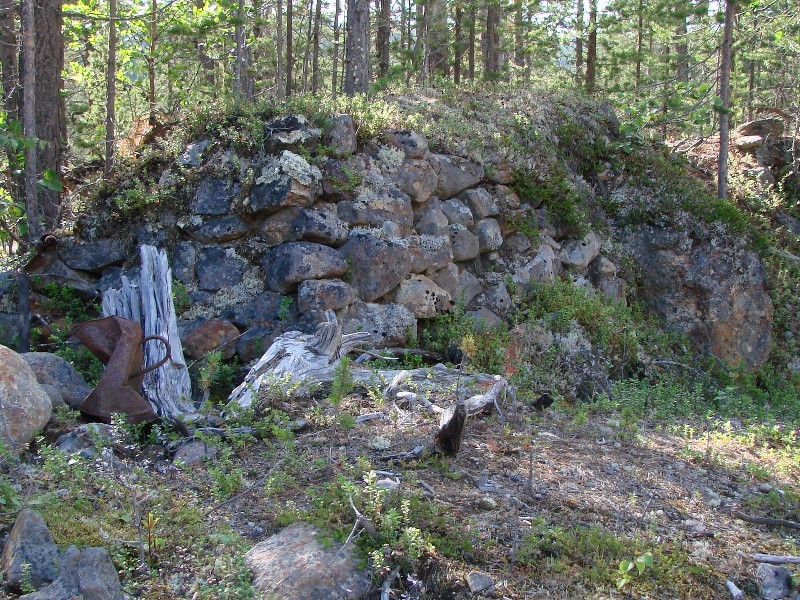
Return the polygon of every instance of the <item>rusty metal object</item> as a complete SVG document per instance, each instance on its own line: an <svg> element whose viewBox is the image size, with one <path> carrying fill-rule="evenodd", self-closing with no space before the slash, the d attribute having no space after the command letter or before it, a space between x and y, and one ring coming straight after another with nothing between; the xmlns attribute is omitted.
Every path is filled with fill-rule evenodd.
<svg viewBox="0 0 800 600"><path fill-rule="evenodd" d="M158 368L167 362L171 356L171 349L167 340L160 336L150 336L143 338L141 326L136 322L116 316L111 316L100 319L88 321L76 327L73 333L105 366L104 372L94 390L87 396L79 407L80 412L89 416L110 424L112 414L124 413L131 424L156 421L158 417L149 403L141 396L143 378L146 373ZM166 356L156 364L143 368L143 360L142 345L149 340L159 340L166 345Z"/></svg>

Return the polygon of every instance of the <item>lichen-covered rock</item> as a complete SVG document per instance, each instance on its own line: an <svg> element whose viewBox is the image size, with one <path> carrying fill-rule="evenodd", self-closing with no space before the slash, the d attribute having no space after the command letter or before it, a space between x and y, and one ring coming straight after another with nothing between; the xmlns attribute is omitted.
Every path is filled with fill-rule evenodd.
<svg viewBox="0 0 800 600"><path fill-rule="evenodd" d="M460 200L454 198L441 202L441 209L447 217L449 224L455 224L462 225L466 227L472 227L475 221L473 213L465 203Z"/></svg>
<svg viewBox="0 0 800 600"><path fill-rule="evenodd" d="M407 159L425 159L429 153L429 146L427 140L420 134L414 131L404 130L389 133L385 136L387 145L398 148L404 152Z"/></svg>
<svg viewBox="0 0 800 600"><path fill-rule="evenodd" d="M351 283L358 293L359 297L366 302L371 302L385 295L397 286L410 273L411 263L407 248L399 243L391 240L384 240L371 235L354 234L350 236L349 240L341 249L342 254L350 264Z"/></svg>
<svg viewBox="0 0 800 600"><path fill-rule="evenodd" d="M496 219L492 218L485 218L476 223L472 230L478 239L480 253L490 252L499 249L503 243L503 239L499 225Z"/></svg>
<svg viewBox="0 0 800 600"><path fill-rule="evenodd" d="M453 252L449 237L445 235L420 235L409 240L409 246L408 250L411 261L411 273L422 273L428 271L437 271L453 261Z"/></svg>
<svg viewBox="0 0 800 600"><path fill-rule="evenodd" d="M117 239L103 239L83 244L78 243L72 239L60 241L58 253L61 259L66 266L72 269L94 272L99 272L111 265L124 263L128 254L122 242Z"/></svg>
<svg viewBox="0 0 800 600"><path fill-rule="evenodd" d="M365 303L357 301L342 312L341 317L342 326L345 333L364 331L371 333L376 347L386 347L401 346L405 344L410 336L416 336L417 326L417 320L412 312L405 307L397 304L383 304Z"/></svg>
<svg viewBox="0 0 800 600"><path fill-rule="evenodd" d="M47 423L52 413L52 404L50 398L40 386L33 371L20 355L4 346L0 346L0 401L0 441L7 447L16 452L27 446Z"/></svg>
<svg viewBox="0 0 800 600"><path fill-rule="evenodd" d="M197 250L192 242L185 241L177 243L173 250L171 263L170 263L172 271L173 277L184 284L190 284L194 282L195 278L195 267L197 259Z"/></svg>
<svg viewBox="0 0 800 600"><path fill-rule="evenodd" d="M268 286L274 291L285 293L293 292L301 281L312 279L323 279L341 277L348 269L348 265L345 259L344 249L340 252L333 248L319 244L308 242L289 242L278 247L265 257L263 264Z"/></svg>
<svg viewBox="0 0 800 600"><path fill-rule="evenodd" d="M556 256L552 247L546 244L539 246L533 258L515 271L512 277L515 282L526 288L532 283L552 283L561 271L561 263Z"/></svg>
<svg viewBox="0 0 800 600"><path fill-rule="evenodd" d="M431 154L428 159L438 176L438 184L435 194L441 198L452 198L465 189L476 186L483 178L483 167L459 157L436 154Z"/></svg>
<svg viewBox="0 0 800 600"><path fill-rule="evenodd" d="M501 247L502 251L507 257L512 258L529 250L532 246L530 238L526 235L519 232L515 232L507 236L506 236Z"/></svg>
<svg viewBox="0 0 800 600"><path fill-rule="evenodd" d="M209 177L202 180L199 184L196 193L189 205L190 211L194 214L209 216L216 216L225 215L230 212L232 199L237 195L240 189L238 185L233 185L226 179L215 177Z"/></svg>
<svg viewBox="0 0 800 600"><path fill-rule="evenodd" d="M480 253L480 243L478 237L462 225L457 224L450 226L450 239L453 255L453 261L460 262L470 260L477 257Z"/></svg>
<svg viewBox="0 0 800 600"><path fill-rule="evenodd" d="M355 152L357 148L357 139L355 125L351 116L346 114L340 114L332 118L328 133L329 141L328 145L333 156L340 158L345 157Z"/></svg>
<svg viewBox="0 0 800 600"><path fill-rule="evenodd" d="M756 570L756 576L758 583L761 596L764 600L781 600L788 599L793 597L793 590L792 573L784 566L765 563L759 563Z"/></svg>
<svg viewBox="0 0 800 600"><path fill-rule="evenodd" d="M764 137L757 135L734 137L733 141L737 149L744 151L755 149L762 146L764 142Z"/></svg>
<svg viewBox="0 0 800 600"><path fill-rule="evenodd" d="M203 154L209 146L211 142L209 139L202 139L188 144L183 153L178 157L177 161L179 165L196 167L201 165L202 157Z"/></svg>
<svg viewBox="0 0 800 600"><path fill-rule="evenodd" d="M559 257L563 265L571 268L576 271L584 270L589 264L593 260L599 255L602 241L599 235L593 231L589 231L581 240L571 240L563 244Z"/></svg>
<svg viewBox="0 0 800 600"><path fill-rule="evenodd" d="M183 228L190 237L200 242L209 244L216 243L223 243L235 240L241 238L248 232L249 228L247 224L237 215L228 215L224 216L202 220L199 216L189 220L184 224Z"/></svg>
<svg viewBox="0 0 800 600"><path fill-rule="evenodd" d="M437 313L449 310L453 304L449 293L437 285L430 279L423 275L413 275L407 279L401 282L394 294L394 302L407 308L419 319L425 319L435 317Z"/></svg>
<svg viewBox="0 0 800 600"><path fill-rule="evenodd" d="M313 526L300 522L291 525L275 535L255 545L245 556L245 561L253 576L253 581L260 598L280 598L284 600L360 600L367 597L371 588L369 575L359 568L354 548L351 544L342 548L338 546L325 547L318 541L319 531Z"/></svg>
<svg viewBox="0 0 800 600"><path fill-rule="evenodd" d="M52 584L36 592L21 596L19 600L72 600L78 598L85 600L122 600L121 586L118 575L109 554L104 548L94 547L86 547L79 549L71 545L64 553L57 578Z"/></svg>
<svg viewBox="0 0 800 600"><path fill-rule="evenodd" d="M315 166L311 165L303 158L289 151L284 151L281 155L270 158L262 168L260 176L256 179L248 197L244 201L245 208L253 213L263 213L270 214L288 206L311 206L318 195L322 176L320 170Z"/></svg>
<svg viewBox="0 0 800 600"><path fill-rule="evenodd" d="M292 115L274 120L264 126L264 147L269 152L289 151L296 152L301 149L312 150L316 147L321 135L321 130L313 125L302 115Z"/></svg>
<svg viewBox="0 0 800 600"><path fill-rule="evenodd" d="M338 310L347 306L356 300L357 294L353 287L339 279L328 279L326 280L309 280L301 282L298 288L298 309L302 314L314 311Z"/></svg>
<svg viewBox="0 0 800 600"><path fill-rule="evenodd" d="M404 232L409 231L413 224L413 210L411 200L407 194L394 187L366 188L359 192L356 200L339 202L337 206L339 218L353 226L361 226L381 228L384 222L389 221L397 223Z"/></svg>
<svg viewBox="0 0 800 600"><path fill-rule="evenodd" d="M63 358L55 354L44 352L28 352L20 355L32 369L40 385L54 388L58 391L60 399L76 409L91 391L83 376L76 371L74 367Z"/></svg>
<svg viewBox="0 0 800 600"><path fill-rule="evenodd" d="M259 237L270 246L276 246L286 242L299 240L315 242L332 246L339 246L346 242L349 232L347 225L337 217L335 206L330 208L321 209L317 207L313 209L298 207L289 207L275 214L263 221L259 228Z"/></svg>
<svg viewBox="0 0 800 600"><path fill-rule="evenodd" d="M436 189L438 185L438 176L429 163L423 160L410 159L403 162L394 175L393 178L398 188L408 195L414 203L421 204L429 200Z"/></svg>
<svg viewBox="0 0 800 600"><path fill-rule="evenodd" d="M227 250L219 247L209 247L201 250L195 268L197 276L199 289L205 291L216 291L224 287L233 287L242 281L246 263L230 249Z"/></svg>
<svg viewBox="0 0 800 600"><path fill-rule="evenodd" d="M61 552L55 543L43 517L38 512L25 508L18 516L5 544L0 560L0 571L3 575L6 583L13 591L21 592L24 585L29 585L36 590L48 585L57 578L61 557Z"/></svg>
<svg viewBox="0 0 800 600"><path fill-rule="evenodd" d="M204 358L210 351L219 350L225 360L232 358L236 351L235 341L239 334L239 330L231 323L222 319L211 319L204 322L181 340L185 354L195 359Z"/></svg>
<svg viewBox="0 0 800 600"><path fill-rule="evenodd" d="M476 222L486 218L495 216L499 214L499 208L494 199L486 189L480 188L475 188L463 191L459 195L459 199L465 202L471 211Z"/></svg>
<svg viewBox="0 0 800 600"><path fill-rule="evenodd" d="M724 244L720 240L694 239L685 231L644 226L635 231L626 242L630 256L636 260L644 276L641 293L649 307L663 318L667 326L685 333L699 348L709 351L731 364L738 364L751 371L767 362L771 348L772 302L765 288L763 267L756 254L738 245Z"/></svg>

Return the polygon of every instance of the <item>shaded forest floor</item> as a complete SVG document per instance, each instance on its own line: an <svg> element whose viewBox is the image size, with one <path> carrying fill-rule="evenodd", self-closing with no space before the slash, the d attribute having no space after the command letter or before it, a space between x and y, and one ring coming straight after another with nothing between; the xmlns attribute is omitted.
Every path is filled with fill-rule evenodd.
<svg viewBox="0 0 800 600"><path fill-rule="evenodd" d="M336 545L350 534L356 519L349 500L377 527L374 537L362 531L356 539L361 552L375 568L376 591L392 566L402 566L404 575L394 583L392 598L471 598L465 577L473 569L489 574L496 585L481 598L726 598L725 581L730 578L752 598L758 597L752 553L800 554L800 537L790 529L771 529L737 520L732 511L796 520L800 515L800 446L795 433L784 428L715 421L655 423L600 403L574 408L557 406L542 413L510 402L501 404L502 415L482 415L469 420L461 451L452 460L428 451L439 419L428 411L373 401L354 392L336 407L327 400L274 401L254 423L260 434L236 434L209 442L219 450L217 456L183 467L167 459L153 432L132 444L131 432L120 431L93 460L67 459L43 440L34 453L10 468L20 487L18 500L42 512L58 543L100 544L110 549L127 593L136 598L247 598L253 594L242 558L248 548L297 519L317 523ZM654 563L617 590L620 563L650 552ZM49 440L75 426L72 416L46 431ZM138 566L137 529L142 533L146 566ZM0 530L12 526L14 513L0 513ZM423 445L427 449L415 457L389 458ZM357 416L374 413L380 415L356 424Z"/></svg>

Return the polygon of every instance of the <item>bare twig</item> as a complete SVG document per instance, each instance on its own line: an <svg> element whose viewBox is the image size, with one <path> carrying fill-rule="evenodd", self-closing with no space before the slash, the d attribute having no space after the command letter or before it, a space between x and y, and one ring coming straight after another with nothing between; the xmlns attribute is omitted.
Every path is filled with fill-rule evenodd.
<svg viewBox="0 0 800 600"><path fill-rule="evenodd" d="M421 480L418 480L419 485L426 491L432 495L436 496L436 493L433 487L429 484L423 480L419 479Z"/></svg>
<svg viewBox="0 0 800 600"><path fill-rule="evenodd" d="M743 591L737 587L735 583L730 580L726 581L726 586L732 596L733 600L744 600L745 597Z"/></svg>
<svg viewBox="0 0 800 600"><path fill-rule="evenodd" d="M732 512L736 517L747 522L771 526L777 526L800 530L800 523L788 520L765 517L751 516L737 510Z"/></svg>

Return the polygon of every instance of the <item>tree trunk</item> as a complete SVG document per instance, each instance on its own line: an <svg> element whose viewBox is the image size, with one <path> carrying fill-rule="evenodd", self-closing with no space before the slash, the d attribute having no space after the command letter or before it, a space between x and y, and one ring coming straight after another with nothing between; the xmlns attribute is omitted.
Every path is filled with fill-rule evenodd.
<svg viewBox="0 0 800 600"><path fill-rule="evenodd" d="M483 79L486 81L492 81L497 79L500 75L499 54L498 50L499 40L500 8L493 0L487 6L487 10L485 34L485 43L484 70Z"/></svg>
<svg viewBox="0 0 800 600"><path fill-rule="evenodd" d="M476 28L477 12L475 6L475 0L470 0L470 13L468 29L469 40L468 47L468 75L470 80L474 82L475 76L475 59L476 35Z"/></svg>
<svg viewBox="0 0 800 600"><path fill-rule="evenodd" d="M284 78L283 47L284 43L283 28L283 5L282 0L277 0L276 25L276 44L277 48L276 65L276 95L279 100L283 100L285 91L284 82Z"/></svg>
<svg viewBox="0 0 800 600"><path fill-rule="evenodd" d="M35 92L36 80L36 50L35 13L34 0L23 0L21 16L22 38L23 130L24 135L30 138L36 138L36 96ZM28 229L28 238L30 245L36 244L43 234L42 216L37 196L37 154L36 147L32 146L26 150L26 159L24 175L24 188Z"/></svg>
<svg viewBox="0 0 800 600"><path fill-rule="evenodd" d="M321 12L321 0L316 0L314 21L313 34L313 46L312 69L312 93L317 95L319 87L319 64L320 42Z"/></svg>
<svg viewBox="0 0 800 600"><path fill-rule="evenodd" d="M303 58L302 77L302 92L304 93L308 92L309 69L311 61L311 50L313 38L313 27L314 1L310 0L307 7L308 19L306 31L306 40Z"/></svg>
<svg viewBox="0 0 800 600"><path fill-rule="evenodd" d="M347 37L345 48L345 64L344 93L351 96L357 93L364 93L368 92L369 34L369 0L348 0L346 21Z"/></svg>
<svg viewBox="0 0 800 600"><path fill-rule="evenodd" d="M514 64L520 69L524 68L525 59L524 54L525 50L524 41L524 26L525 22L523 18L523 5L522 0L514 0Z"/></svg>
<svg viewBox="0 0 800 600"><path fill-rule="evenodd" d="M66 139L66 127L65 104L63 96L64 41L62 31L62 0L38 0L35 16L36 42L35 86L36 102L35 110L36 120L36 136L40 141L37 156L37 175L49 171L59 178L61 168L63 149ZM38 191L37 199L46 232L57 227L60 216L60 191L45 188Z"/></svg>
<svg viewBox="0 0 800 600"><path fill-rule="evenodd" d="M678 17L678 24L675 31L676 75L676 81L679 83L688 84L689 80L689 60L687 36L688 35L687 18L686 14L680 14L683 8L679 5L674 8L679 12Z"/></svg>
<svg viewBox="0 0 800 600"><path fill-rule="evenodd" d="M428 65L432 82L434 75L449 75L447 59L448 38L446 0L428 0L426 8L427 31Z"/></svg>
<svg viewBox="0 0 800 600"><path fill-rule="evenodd" d="M15 18L17 11L15 3L11 0L0 0L0 68L2 68L2 79L3 103L8 122L18 118L18 54L17 30L15 22Z"/></svg>
<svg viewBox="0 0 800 600"><path fill-rule="evenodd" d="M286 13L286 85L286 97L291 97L293 85L292 79L293 71L293 0L287 0L286 5L287 8Z"/></svg>
<svg viewBox="0 0 800 600"><path fill-rule="evenodd" d="M252 55L250 47L247 41L245 23L246 17L245 4L244 0L239 0L238 5L235 29L235 41L236 47L235 62L234 97L238 102L248 102L253 100L254 94L254 84L252 72Z"/></svg>
<svg viewBox="0 0 800 600"><path fill-rule="evenodd" d="M105 153L104 172L105 176L109 175L113 166L116 131L115 126L116 78L116 50L117 40L116 19L117 15L116 0L109 0L109 25L108 54L106 80L106 96Z"/></svg>
<svg viewBox="0 0 800 600"><path fill-rule="evenodd" d="M389 73L390 59L391 19L391 4L390 0L379 0L379 13L377 27L376 37L378 57L378 76L382 78L387 77Z"/></svg>
<svg viewBox="0 0 800 600"><path fill-rule="evenodd" d="M463 34L462 29L463 11L460 0L457 0L455 7L454 28L454 51L453 74L453 80L456 85L459 85L461 81L461 74L463 58Z"/></svg>
<svg viewBox="0 0 800 600"><path fill-rule="evenodd" d="M157 121L156 116L155 68L157 37L157 28L158 0L151 0L151 7L150 5L151 15L149 25L149 44L147 60L148 76L148 89L149 121L151 126L155 126Z"/></svg>
<svg viewBox="0 0 800 600"><path fill-rule="evenodd" d="M583 62L583 47L584 25L584 0L577 0L576 17L576 37L575 41L576 53L576 81L580 84L584 81Z"/></svg>
<svg viewBox="0 0 800 600"><path fill-rule="evenodd" d="M644 16L643 11L643 0L638 0L637 9L637 46L635 64L635 89L638 90L641 80L641 67L642 63L643 41L644 32L643 27L643 20Z"/></svg>
<svg viewBox="0 0 800 600"><path fill-rule="evenodd" d="M718 183L717 194L719 199L726 199L728 192L728 183L727 179L728 171L729 137L730 121L730 82L733 48L733 24L736 11L736 0L727 0L726 5L723 38L721 49L719 94L721 102L720 121L720 141L718 161Z"/></svg>
<svg viewBox="0 0 800 600"><path fill-rule="evenodd" d="M340 33L339 20L341 9L340 0L335 0L335 8L333 30L333 37L334 41L333 46L332 69L332 94L335 98L338 92L338 68L340 49Z"/></svg>
<svg viewBox="0 0 800 600"><path fill-rule="evenodd" d="M587 44L586 71L586 90L589 95L593 94L596 90L597 32L597 0L590 0L589 30Z"/></svg>

